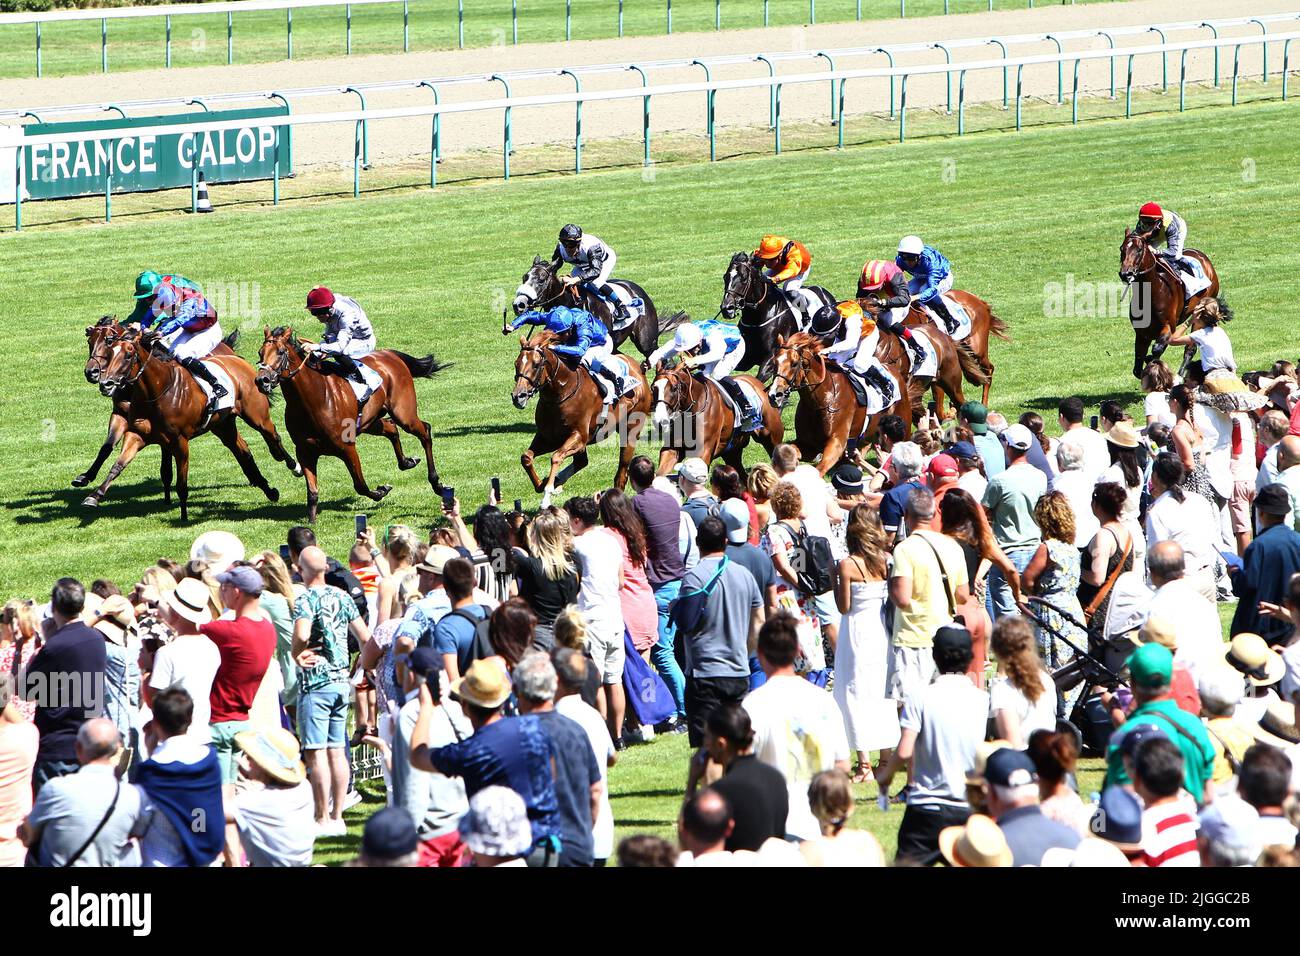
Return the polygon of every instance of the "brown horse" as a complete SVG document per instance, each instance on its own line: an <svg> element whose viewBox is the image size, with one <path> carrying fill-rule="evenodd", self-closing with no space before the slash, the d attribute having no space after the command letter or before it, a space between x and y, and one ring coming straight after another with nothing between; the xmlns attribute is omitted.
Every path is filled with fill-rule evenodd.
<svg viewBox="0 0 1300 956"><path fill-rule="evenodd" d="M655 399L655 423L661 434L667 433L659 458L658 475L667 474L675 464L688 457L698 457L709 463L719 456L744 476L743 452L752 435L769 453L783 440L784 428L780 410L772 405L761 382L753 375L735 375L730 378L748 383L761 402L763 425L752 432L739 431L732 405L722 397L719 385L693 373L689 366L681 363L671 368L659 367L652 387Z"/></svg>
<svg viewBox="0 0 1300 956"><path fill-rule="evenodd" d="M954 341L947 335L957 349L966 381L982 388L982 401L987 407L995 367L989 359L989 344L991 335L1009 341L1006 323L994 314L988 303L966 291L954 289L946 294L964 308L972 323L971 333L961 341ZM904 322L907 326L925 328L932 320L929 314L914 302Z"/></svg>
<svg viewBox="0 0 1300 956"><path fill-rule="evenodd" d="M650 388L638 364L622 356L636 385L607 409L602 403L602 391L586 370L572 366L551 347L561 341L551 333L543 332L532 340L520 336L520 351L516 361L512 403L522 410L534 395L539 396L535 414L536 432L527 450L521 456L521 464L537 491L543 493L542 507L549 506L551 498L572 476L588 465L587 447L614 433L620 438L620 454L613 485L621 490L625 485L639 434L648 419L652 406ZM536 456L550 454L550 470L543 481L533 465ZM570 456L574 460L561 468Z"/></svg>
<svg viewBox="0 0 1300 956"><path fill-rule="evenodd" d="M1186 288L1173 265L1163 256L1157 255L1144 235L1126 230L1121 249L1119 278L1130 288L1130 320L1135 333L1133 376L1140 379L1148 360L1147 355L1154 361L1163 354L1169 338L1195 305L1207 299L1219 296L1219 283L1217 273L1208 257L1198 250L1185 249L1183 254L1199 260L1211 285L1190 298L1186 294ZM1195 349L1189 345L1184 352L1184 369Z"/></svg>
<svg viewBox="0 0 1300 956"><path fill-rule="evenodd" d="M911 327L916 331L922 332L934 348L937 358L937 376L909 376L913 423L918 422L926 411L922 401L927 388L931 390L937 416L941 421L945 416L945 396L951 401L955 412L965 401L963 387L963 373L973 375L978 382L984 373L973 353L959 348L947 333L932 321ZM895 335L882 328L880 341L876 354L897 362L907 361L910 368L911 356ZM874 319L880 312L879 301L873 298L858 300L866 315ZM892 346L885 340L893 340ZM895 359L895 348L899 354Z"/></svg>
<svg viewBox="0 0 1300 956"><path fill-rule="evenodd" d="M798 391L801 396L795 418L797 445L805 459L811 461L819 454L818 470L823 476L838 464L846 450L849 440L861 436L868 441L874 439L879 418L884 414L894 414L903 419L907 435L911 433L911 398L906 370L911 360L887 363L887 371L894 380L901 397L894 403L868 419L865 408L857 399L845 371L824 358L818 338L808 333L798 333L789 339L779 338L773 359L774 377L769 396L777 408L783 408L792 392ZM877 358L890 347L883 343L877 350ZM894 341L893 345L901 353L902 345Z"/></svg>
<svg viewBox="0 0 1300 956"><path fill-rule="evenodd" d="M357 433L381 435L391 442L401 471L419 466L420 457L407 457L402 449L398 427L419 439L427 459L428 480L435 493L442 490L433 455L429 423L420 418L413 378L429 378L450 365L438 362L432 354L419 359L397 350L379 350L357 360L378 373L383 383L368 400L358 428L357 397L346 380L318 370L317 361L290 327L265 329L256 379L257 387L268 394L279 384L286 398L285 422L306 476L308 521L314 523L319 509L318 464L321 457L341 458L350 473L356 493L378 502L392 490L392 485L381 485L372 490L366 482L356 448Z"/></svg>
<svg viewBox="0 0 1300 956"><path fill-rule="evenodd" d="M162 480L165 504L170 505L172 459L175 463L176 488L182 522L188 520L189 441L209 430L232 452L249 482L274 502L280 495L261 473L245 441L237 432L236 421L240 417L263 436L274 458L285 463L296 475L302 472L284 448L272 420L267 399L254 387L252 367L238 355L214 355L208 360L224 369L234 387L234 405L211 416L205 415L208 398L189 373L177 363L157 355L158 335L132 327L116 335L108 335L109 358L98 383L104 396L128 395L127 425L121 453L104 480L82 503L97 508L114 481L146 444L159 444L163 451Z"/></svg>

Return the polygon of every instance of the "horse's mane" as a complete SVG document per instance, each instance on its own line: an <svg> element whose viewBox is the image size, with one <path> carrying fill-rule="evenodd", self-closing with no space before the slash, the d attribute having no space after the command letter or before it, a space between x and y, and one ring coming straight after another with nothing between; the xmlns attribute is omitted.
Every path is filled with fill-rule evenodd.
<svg viewBox="0 0 1300 956"><path fill-rule="evenodd" d="M560 336L548 330L543 329L527 341L532 345L538 347L549 347L560 343L562 340Z"/></svg>
<svg viewBox="0 0 1300 956"><path fill-rule="evenodd" d="M822 341L815 335L809 332L798 332L786 339L785 343L786 347L790 347L798 349L809 348L819 349Z"/></svg>
<svg viewBox="0 0 1300 956"><path fill-rule="evenodd" d="M296 348L300 347L300 343L295 331L292 327L286 326L278 326L271 330L272 337L279 338L287 333L289 337L288 341L292 346Z"/></svg>
<svg viewBox="0 0 1300 956"><path fill-rule="evenodd" d="M116 323L116 315L110 314L102 316L95 324L95 327L103 327L112 325Z"/></svg>

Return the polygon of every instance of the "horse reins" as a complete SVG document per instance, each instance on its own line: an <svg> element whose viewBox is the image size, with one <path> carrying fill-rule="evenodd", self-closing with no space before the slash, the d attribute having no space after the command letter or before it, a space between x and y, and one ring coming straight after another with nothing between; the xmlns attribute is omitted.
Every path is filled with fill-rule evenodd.
<svg viewBox="0 0 1300 956"><path fill-rule="evenodd" d="M540 371L547 374L553 379L558 379L558 367L562 364L559 355L545 346L528 344L521 345L521 351L534 351L542 354L542 363ZM515 377L516 382L521 379L532 389L533 395L540 391L543 380L541 374L534 378L530 378L516 370ZM575 395L581 381L575 378L574 385L570 392L557 400L561 403L565 403ZM554 359L557 368L556 372L552 372L549 365L550 359Z"/></svg>

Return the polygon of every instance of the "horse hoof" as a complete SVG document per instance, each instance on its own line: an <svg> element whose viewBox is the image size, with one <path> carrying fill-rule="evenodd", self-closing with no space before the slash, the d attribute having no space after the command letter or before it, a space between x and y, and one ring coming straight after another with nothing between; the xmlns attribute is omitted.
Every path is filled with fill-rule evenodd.
<svg viewBox="0 0 1300 956"><path fill-rule="evenodd" d="M296 477L302 477L304 473L301 464L295 463L290 469L292 474Z"/></svg>
<svg viewBox="0 0 1300 956"><path fill-rule="evenodd" d="M280 494L277 488L269 487L265 489L266 498L273 503L279 502Z"/></svg>
<svg viewBox="0 0 1300 956"><path fill-rule="evenodd" d="M409 470L415 468L420 464L422 459L417 456L404 459L399 465L399 470Z"/></svg>
<svg viewBox="0 0 1300 956"><path fill-rule="evenodd" d="M99 499L92 495L85 498L82 503L83 506L91 508L97 508L100 503Z"/></svg>
<svg viewBox="0 0 1300 956"><path fill-rule="evenodd" d="M381 485L376 488L373 495L373 500L377 501L387 496L392 490L392 486L388 485Z"/></svg>
<svg viewBox="0 0 1300 956"><path fill-rule="evenodd" d="M89 484L89 476L85 474L82 474L73 479L71 483L72 486L78 488L84 487Z"/></svg>

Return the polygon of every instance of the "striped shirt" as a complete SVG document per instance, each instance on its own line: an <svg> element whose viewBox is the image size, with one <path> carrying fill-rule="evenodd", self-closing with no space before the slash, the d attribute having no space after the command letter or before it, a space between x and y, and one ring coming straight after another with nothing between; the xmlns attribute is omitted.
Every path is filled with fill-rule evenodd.
<svg viewBox="0 0 1300 956"><path fill-rule="evenodd" d="M1155 867L1169 866L1180 867L1193 867L1201 865L1197 842L1197 814L1195 804L1189 799L1183 798L1147 807L1143 814L1143 828L1142 861L1144 866Z"/></svg>

